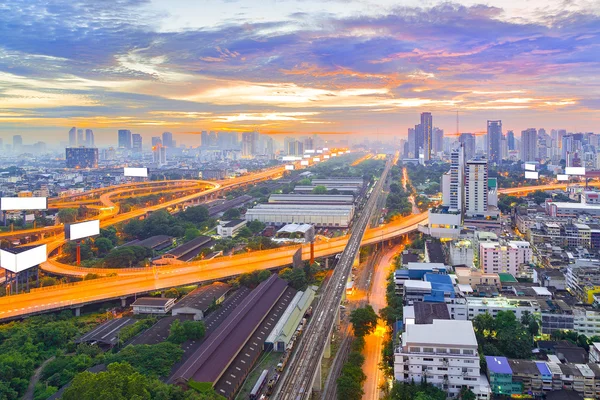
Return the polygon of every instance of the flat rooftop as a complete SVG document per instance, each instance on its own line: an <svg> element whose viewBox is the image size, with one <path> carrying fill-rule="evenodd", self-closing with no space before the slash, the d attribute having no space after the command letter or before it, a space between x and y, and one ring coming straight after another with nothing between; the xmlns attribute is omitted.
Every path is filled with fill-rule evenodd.
<svg viewBox="0 0 600 400"><path fill-rule="evenodd" d="M195 289L174 305L173 309L176 310L186 308L196 309L205 312L210 307L214 300L218 299L231 290L231 286L227 284L219 282L216 282L212 284L201 286Z"/></svg>
<svg viewBox="0 0 600 400"><path fill-rule="evenodd" d="M437 346L460 346L477 347L477 342L471 321L461 320L433 320L432 324L418 325L406 325L406 331L402 336L402 346L416 344Z"/></svg>
<svg viewBox="0 0 600 400"><path fill-rule="evenodd" d="M119 318L107 321L101 324L75 341L75 343L87 343L98 342L106 345L113 346L118 343L118 337L120 330L127 326L134 324L136 320L132 318Z"/></svg>

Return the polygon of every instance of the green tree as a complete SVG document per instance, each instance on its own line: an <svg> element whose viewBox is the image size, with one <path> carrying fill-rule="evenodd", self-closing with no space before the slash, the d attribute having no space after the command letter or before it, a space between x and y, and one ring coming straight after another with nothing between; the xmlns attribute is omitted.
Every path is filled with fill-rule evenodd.
<svg viewBox="0 0 600 400"><path fill-rule="evenodd" d="M253 234L249 227L245 226L239 230L236 236L236 237L243 238L248 238L252 236Z"/></svg>
<svg viewBox="0 0 600 400"><path fill-rule="evenodd" d="M460 392L459 395L459 399L462 400L476 400L476 395L467 387L463 387Z"/></svg>
<svg viewBox="0 0 600 400"><path fill-rule="evenodd" d="M201 233L198 229L194 228L189 228L185 230L185 234L184 237L185 241L189 241L194 239L200 236L202 234Z"/></svg>
<svg viewBox="0 0 600 400"><path fill-rule="evenodd" d="M94 243L97 249L99 257L100 256L102 256L110 252L113 248L113 242L109 239L104 237L100 237L96 239Z"/></svg>
<svg viewBox="0 0 600 400"><path fill-rule="evenodd" d="M45 277L40 278L40 287L53 286L57 284L58 282L58 280L56 278L48 276L43 276Z"/></svg>
<svg viewBox="0 0 600 400"><path fill-rule="evenodd" d="M65 208L60 210L59 210L57 215L61 223L67 224L68 223L72 223L76 221L78 213L78 210L74 208Z"/></svg>
<svg viewBox="0 0 600 400"><path fill-rule="evenodd" d="M279 272L279 277L287 281L290 286L297 290L302 290L307 287L308 282L305 271L300 268L285 268Z"/></svg>
<svg viewBox="0 0 600 400"><path fill-rule="evenodd" d="M128 223L124 226L123 231L128 238L132 239L141 238L142 234L144 230L144 222L138 219L133 219Z"/></svg>
<svg viewBox="0 0 600 400"><path fill-rule="evenodd" d="M265 224L262 222L257 220L253 220L247 224L247 226L253 234L257 234L261 232L265 229Z"/></svg>
<svg viewBox="0 0 600 400"><path fill-rule="evenodd" d="M352 323L355 336L362 337L371 333L374 331L377 325L377 315L373 309L371 305L367 305L366 307L354 309L350 315L350 322Z"/></svg>
<svg viewBox="0 0 600 400"><path fill-rule="evenodd" d="M170 327L170 333L167 340L172 343L181 344L187 340L185 329L183 325L180 321L176 319L172 323Z"/></svg>
<svg viewBox="0 0 600 400"><path fill-rule="evenodd" d="M108 355L105 362L109 364L115 362L119 363L126 362L143 375L155 377L168 376L172 367L183 356L183 351L179 345L169 342L164 342L152 345L129 345L122 349L118 353Z"/></svg>
<svg viewBox="0 0 600 400"><path fill-rule="evenodd" d="M327 189L325 186L319 185L317 186L315 186L312 191L313 194L327 194Z"/></svg>
<svg viewBox="0 0 600 400"><path fill-rule="evenodd" d="M207 208L203 206L197 206L195 207L189 207L181 214L185 221L190 221L194 223L202 223L209 219L209 212Z"/></svg>
<svg viewBox="0 0 600 400"><path fill-rule="evenodd" d="M240 210L237 208L233 208L226 210L223 214L222 219L227 221L230 220L239 219L241 215Z"/></svg>

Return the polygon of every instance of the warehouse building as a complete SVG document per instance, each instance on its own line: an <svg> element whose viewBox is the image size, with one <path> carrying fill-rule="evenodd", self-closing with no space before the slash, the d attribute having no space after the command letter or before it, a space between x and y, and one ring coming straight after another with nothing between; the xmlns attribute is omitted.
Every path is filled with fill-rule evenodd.
<svg viewBox="0 0 600 400"><path fill-rule="evenodd" d="M312 204L297 205L293 204L270 204L260 204L253 208L247 211L245 217L247 221L257 220L267 224L278 225L282 225L294 223L305 224L311 224L317 227L335 227L346 228L349 226L354 214L354 206L350 205L334 205Z"/></svg>
<svg viewBox="0 0 600 400"><path fill-rule="evenodd" d="M137 315L139 314L160 315L164 315L168 313L175 304L175 299L173 298L142 297L137 299L132 305L133 313Z"/></svg>
<svg viewBox="0 0 600 400"><path fill-rule="evenodd" d="M265 351L272 350L276 352L283 352L287 350L288 346L294 337L296 331L309 308L315 296L315 291L309 287L306 291L297 293L280 319L270 334L265 341L264 346Z"/></svg>
<svg viewBox="0 0 600 400"><path fill-rule="evenodd" d="M182 315L194 320L202 320L211 306L220 304L224 301L227 294L231 289L231 286L220 282L214 282L216 283L199 287L191 292L182 299L172 308L172 316Z"/></svg>
<svg viewBox="0 0 600 400"><path fill-rule="evenodd" d="M324 195L302 194L271 194L268 203L279 204L309 204L352 205L354 201L354 196L350 195Z"/></svg>

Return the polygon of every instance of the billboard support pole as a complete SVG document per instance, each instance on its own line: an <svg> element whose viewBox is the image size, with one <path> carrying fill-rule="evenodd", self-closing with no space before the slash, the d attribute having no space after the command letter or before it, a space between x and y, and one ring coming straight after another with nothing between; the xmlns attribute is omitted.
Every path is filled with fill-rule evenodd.
<svg viewBox="0 0 600 400"><path fill-rule="evenodd" d="M311 241L310 244L310 265L314 264L315 261L314 256L314 241Z"/></svg>
<svg viewBox="0 0 600 400"><path fill-rule="evenodd" d="M81 242L82 241L78 240L76 242L77 245L76 250L76 258L77 266L80 266L81 258Z"/></svg>

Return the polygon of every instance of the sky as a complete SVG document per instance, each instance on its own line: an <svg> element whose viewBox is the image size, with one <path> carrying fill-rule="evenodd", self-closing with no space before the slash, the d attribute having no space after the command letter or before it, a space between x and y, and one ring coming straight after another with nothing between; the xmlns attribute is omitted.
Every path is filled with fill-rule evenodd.
<svg viewBox="0 0 600 400"><path fill-rule="evenodd" d="M200 130L256 131L285 136L327 132L357 139L390 136L405 136L408 128L418 123L420 112L433 112L434 124L449 134L456 133L456 117L458 112L461 132L483 132L488 120L502 119L504 129L519 132L529 127L600 133L600 2L596 0L492 0L488 1L388 0L114 0L108 1L10 0L0 3L0 136L7 142L13 134L22 134L26 143L41 140L51 143L66 140L70 126L94 129L98 144L115 144L118 129L129 129L149 137L170 130L184 143L198 144Z"/></svg>

